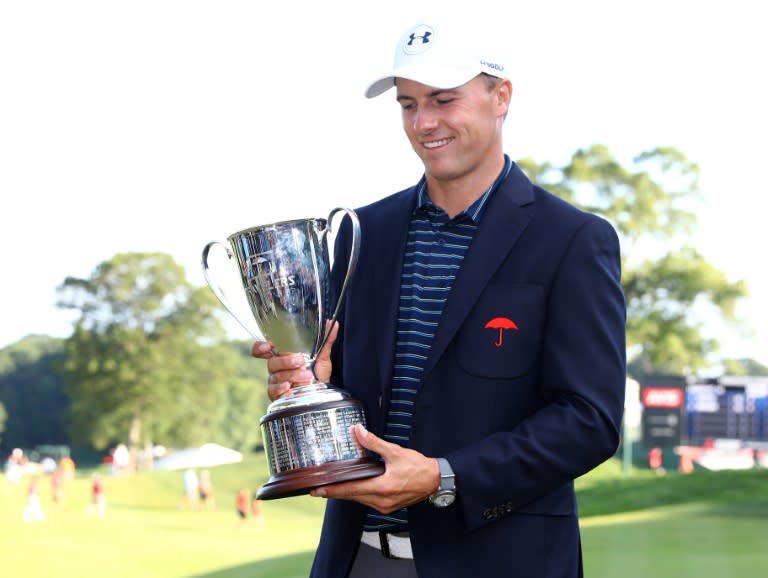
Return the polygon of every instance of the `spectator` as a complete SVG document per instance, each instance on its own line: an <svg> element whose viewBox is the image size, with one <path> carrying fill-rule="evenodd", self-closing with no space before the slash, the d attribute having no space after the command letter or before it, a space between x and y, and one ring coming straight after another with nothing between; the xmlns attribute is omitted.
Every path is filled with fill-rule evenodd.
<svg viewBox="0 0 768 578"><path fill-rule="evenodd" d="M130 454L126 444L120 443L114 449L112 457L112 474L116 476L123 475L129 471L130 459Z"/></svg>
<svg viewBox="0 0 768 578"><path fill-rule="evenodd" d="M251 504L251 514L254 521L260 528L263 524L263 519L262 502L257 498L259 490L258 488L252 495Z"/></svg>
<svg viewBox="0 0 768 578"><path fill-rule="evenodd" d="M46 519L46 517L42 509L38 489L38 479L35 477L30 480L28 487L25 506L23 514L23 518L25 522L42 521Z"/></svg>
<svg viewBox="0 0 768 578"><path fill-rule="evenodd" d="M50 456L46 456L42 459L41 464L42 469L45 474L52 474L58 467L55 459Z"/></svg>
<svg viewBox="0 0 768 578"><path fill-rule="evenodd" d="M243 487L238 493L236 497L236 507L239 518L242 526L247 521L250 495L248 488Z"/></svg>
<svg viewBox="0 0 768 578"><path fill-rule="evenodd" d="M199 484L199 498L202 506L209 510L215 510L215 502L214 491L210 473L209 470L203 470L200 475Z"/></svg>
<svg viewBox="0 0 768 578"><path fill-rule="evenodd" d="M199 479L196 470L192 468L190 468L185 471L183 478L183 483L184 499L187 505L190 509L195 511L199 509Z"/></svg>
<svg viewBox="0 0 768 578"><path fill-rule="evenodd" d="M656 447L649 449L648 455L648 459L649 467L656 472L657 475L662 476L666 473L665 469L663 466L663 449Z"/></svg>
<svg viewBox="0 0 768 578"><path fill-rule="evenodd" d="M62 457L59 463L59 469L61 470L63 479L66 480L70 480L74 478L76 467L74 460L70 456Z"/></svg>
<svg viewBox="0 0 768 578"><path fill-rule="evenodd" d="M95 512L99 518L104 518L106 515L106 509L107 507L105 491L102 477L99 473L95 473L92 475L91 492L91 504L89 505L88 512L91 513Z"/></svg>
<svg viewBox="0 0 768 578"><path fill-rule="evenodd" d="M20 448L14 448L7 459L5 466L5 475L9 482L16 484L20 482L23 472L24 457L23 452Z"/></svg>
<svg viewBox="0 0 768 578"><path fill-rule="evenodd" d="M51 491L52 501L55 506L60 507L63 503L63 474L60 468L57 468L50 476Z"/></svg>

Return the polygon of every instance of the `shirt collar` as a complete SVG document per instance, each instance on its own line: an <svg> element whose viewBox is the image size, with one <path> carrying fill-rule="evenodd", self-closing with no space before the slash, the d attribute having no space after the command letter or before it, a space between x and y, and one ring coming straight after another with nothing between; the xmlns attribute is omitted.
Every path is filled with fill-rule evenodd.
<svg viewBox="0 0 768 578"><path fill-rule="evenodd" d="M492 185L477 199L468 207L454 218L461 219L467 217L472 220L475 224L479 224L485 208L490 197L500 185L508 176L512 166L511 159L505 153L504 157L505 163L503 168ZM417 185L417 202L414 212L425 210L441 210L430 199L427 189L425 176L422 177Z"/></svg>

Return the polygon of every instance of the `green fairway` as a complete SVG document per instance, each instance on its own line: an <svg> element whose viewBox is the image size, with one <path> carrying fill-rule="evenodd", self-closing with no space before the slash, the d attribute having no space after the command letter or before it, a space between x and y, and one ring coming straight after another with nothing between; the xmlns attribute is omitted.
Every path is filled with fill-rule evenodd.
<svg viewBox="0 0 768 578"><path fill-rule="evenodd" d="M768 508L732 507L699 503L681 506L669 506L636 513L587 518L582 522L584 543L585 571L590 578L618 577L623 578L672 577L679 578L737 578L768 575L768 549L764 546L768 531Z"/></svg>
<svg viewBox="0 0 768 578"><path fill-rule="evenodd" d="M235 493L244 486L252 490L265 481L263 459L252 458L241 464L211 469L217 502L215 511L190 511L182 501L182 472L161 472L116 478L105 475L108 514L103 518L88 512L90 480L86 472L64 485L65 506L54 509L50 499L50 485L46 478L40 480L41 499L47 519L41 522L24 522L22 517L27 481L14 486L0 476L0 540L2 555L0 574L3 578L170 578L192 577L221 578L252 578L258 576L305 577L318 536L323 502L306 496L262 503L263 519L261 525L250 519L243 525L235 512Z"/></svg>
<svg viewBox="0 0 768 578"><path fill-rule="evenodd" d="M235 511L235 494L243 485L252 490L266 480L263 458L259 455L239 464L211 469L218 503L215 511L191 511L182 506L182 472L157 472L117 478L104 475L108 506L104 519L87 512L90 495L89 472L82 472L65 486L65 505L59 509L52 506L48 479L40 479L40 492L47 519L40 522L24 522L22 518L27 481L14 485L0 477L0 528L1 560L0 575L4 578L285 578L306 576L319 533L323 500L303 497L263 502L263 525L250 520L242 525ZM768 532L768 471L699 473L688 476L670 475L662 479L641 471L625 477L616 462L610 462L577 482L583 527L585 563L588 578L722 578L766 575L768 571L768 549L763 545Z"/></svg>
<svg viewBox="0 0 768 578"><path fill-rule="evenodd" d="M622 475L618 460L612 460L576 482L582 519L585 573L588 578L738 578L768 575L768 549L764 545L768 533L768 470L708 472L697 471L691 475L670 474L661 478L647 470L634 471L631 475Z"/></svg>

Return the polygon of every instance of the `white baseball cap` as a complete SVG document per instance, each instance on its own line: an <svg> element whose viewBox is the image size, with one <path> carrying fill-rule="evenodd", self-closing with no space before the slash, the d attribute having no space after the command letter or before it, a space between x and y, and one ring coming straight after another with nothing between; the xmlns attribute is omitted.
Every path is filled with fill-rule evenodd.
<svg viewBox="0 0 768 578"><path fill-rule="evenodd" d="M394 86L396 77L403 78L441 89L452 89L467 83L479 74L484 73L501 78L507 78L505 67L496 51L490 45L489 33L485 33L481 30L462 30L461 23L423 18L413 25L403 34L398 43L395 52L393 69L370 84L365 93L366 97L371 98L378 96Z"/></svg>

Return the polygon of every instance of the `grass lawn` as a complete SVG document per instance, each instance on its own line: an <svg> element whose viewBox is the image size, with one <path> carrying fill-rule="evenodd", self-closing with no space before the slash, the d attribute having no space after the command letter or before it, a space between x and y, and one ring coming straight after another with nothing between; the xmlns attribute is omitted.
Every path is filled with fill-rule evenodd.
<svg viewBox="0 0 768 578"><path fill-rule="evenodd" d="M116 478L105 475L107 514L103 519L87 511L90 495L89 472L81 472L64 486L65 505L54 509L47 478L40 481L41 496L47 519L41 522L23 522L26 481L16 486L0 476L0 577L5 578L305 578L319 534L323 500L304 497L263 502L263 525L250 520L242 525L235 511L235 494L243 485L253 490L266 479L266 469L261 455L238 464L211 469L218 507L213 511L192 511L182 506L182 472L159 472ZM582 518L586 574L588 578L724 578L768 575L768 549L764 545L768 532L768 471L697 473L687 476L670 474L662 479L643 471L622 475L619 462L610 462L577 481Z"/></svg>
<svg viewBox="0 0 768 578"><path fill-rule="evenodd" d="M305 497L263 502L263 524L249 520L242 525L235 508L235 494L242 486L253 490L266 479L263 459L251 458L241 464L211 468L217 504L215 511L191 511L182 500L182 472L160 472L115 478L104 475L108 514L103 519L87 511L90 498L90 473L84 472L64 485L64 507L56 509L50 501L50 482L44 478L39 481L46 521L25 523L22 518L27 482L14 486L0 476L0 577L7 578L165 578L197 577L204 578L305 577L318 537L323 501Z"/></svg>
<svg viewBox="0 0 768 578"><path fill-rule="evenodd" d="M768 576L768 550L765 546L765 540L768 535L768 508L753 510L745 506L731 507L701 503L680 506L670 506L634 513L586 518L582 523L586 576L593 578L601 577L640 578L656 577L695 578L735 578Z"/></svg>
<svg viewBox="0 0 768 578"><path fill-rule="evenodd" d="M580 505L585 571L587 578L726 578L768 576L768 548L764 545L768 534L768 470L708 472L697 471L690 475L670 474L661 478L647 470L634 471L629 475L622 475L618 460L612 460L576 482Z"/></svg>

